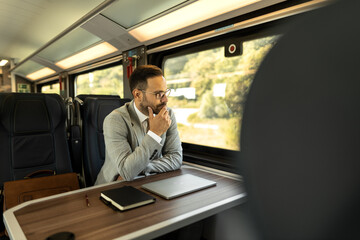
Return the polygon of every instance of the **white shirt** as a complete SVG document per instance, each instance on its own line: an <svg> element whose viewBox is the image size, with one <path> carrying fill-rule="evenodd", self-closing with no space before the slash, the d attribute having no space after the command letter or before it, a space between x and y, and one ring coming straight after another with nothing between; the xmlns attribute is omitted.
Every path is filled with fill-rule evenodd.
<svg viewBox="0 0 360 240"><path fill-rule="evenodd" d="M140 112L136 106L135 101L134 104L134 108L138 117L143 128L145 133L146 133L146 130L148 135L149 135L155 140L159 143L161 142L162 138L153 132L149 130L148 132L147 129L148 125L147 127L148 122L146 121L148 118L149 117L145 115L141 112ZM154 115L155 117L155 114Z"/></svg>

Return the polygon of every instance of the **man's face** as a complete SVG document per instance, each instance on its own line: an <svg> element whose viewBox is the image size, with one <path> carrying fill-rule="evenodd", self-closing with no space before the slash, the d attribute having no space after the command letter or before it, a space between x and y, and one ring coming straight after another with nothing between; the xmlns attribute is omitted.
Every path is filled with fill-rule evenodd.
<svg viewBox="0 0 360 240"><path fill-rule="evenodd" d="M159 97L157 93L162 93L166 92L167 88L167 86L165 78L161 76L155 76L157 77L148 78L147 81L147 89L145 89L142 93L142 98L139 104L140 108L139 110L145 114L148 115L148 107L151 107L154 113L158 114L163 107L167 105L168 99L166 95L165 95L161 98L157 98Z"/></svg>

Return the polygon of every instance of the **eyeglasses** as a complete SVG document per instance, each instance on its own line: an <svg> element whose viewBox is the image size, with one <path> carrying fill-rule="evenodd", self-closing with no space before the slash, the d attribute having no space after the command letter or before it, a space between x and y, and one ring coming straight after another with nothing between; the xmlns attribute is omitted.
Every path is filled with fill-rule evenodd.
<svg viewBox="0 0 360 240"><path fill-rule="evenodd" d="M167 89L164 93L164 91L154 92L148 92L144 90L139 90L145 93L149 93L155 95L156 99L161 99L165 96L168 97L170 95L171 89Z"/></svg>

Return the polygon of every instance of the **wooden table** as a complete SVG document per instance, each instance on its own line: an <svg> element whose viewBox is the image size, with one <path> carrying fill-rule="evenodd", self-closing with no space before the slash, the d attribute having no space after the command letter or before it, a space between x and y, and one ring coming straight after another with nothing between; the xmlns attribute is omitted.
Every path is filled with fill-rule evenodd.
<svg viewBox="0 0 360 240"><path fill-rule="evenodd" d="M45 198L26 202L6 211L4 215L4 222L11 239L43 239L55 233L65 231L74 232L76 240L107 239L149 239L160 236L240 204L244 201L245 195L241 180L215 172L185 165L179 170L146 177L129 182L116 182L82 189ZM104 190L129 185L140 188L142 184L184 174L188 173L218 182L216 186L205 189L170 200L166 200L156 195L146 192L156 197L156 203L122 212L111 209L99 200L100 192ZM91 206L86 205L86 193Z"/></svg>

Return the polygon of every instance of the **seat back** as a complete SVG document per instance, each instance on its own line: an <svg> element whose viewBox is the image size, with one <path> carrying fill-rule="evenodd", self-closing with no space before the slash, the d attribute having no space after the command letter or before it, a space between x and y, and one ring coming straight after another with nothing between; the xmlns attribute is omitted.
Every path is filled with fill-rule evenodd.
<svg viewBox="0 0 360 240"><path fill-rule="evenodd" d="M81 112L82 120L83 152L83 156L84 172L85 176L86 186L92 186L95 182L98 174L105 160L105 147L103 131L103 122L106 116L110 113L115 109L120 107L125 103L130 101L130 99L120 99L119 97L109 96L97 96L93 97L87 96L84 100Z"/></svg>
<svg viewBox="0 0 360 240"><path fill-rule="evenodd" d="M67 126L68 130L69 140L69 146L72 164L73 171L79 174L81 184L85 187L85 182L83 177L83 157L82 128L82 124L83 106L84 102L87 97L112 98L120 99L120 97L116 95L102 95L84 94L80 94L73 99L70 97L66 99L66 104L68 116Z"/></svg>
<svg viewBox="0 0 360 240"><path fill-rule="evenodd" d="M72 172L70 157L67 142L65 123L66 116L64 103L60 96L56 94L40 94L18 93L0 93L0 168L0 185L2 186L3 182L20 179L32 172L45 169L49 170L53 170L57 173L63 173Z"/></svg>
<svg viewBox="0 0 360 240"><path fill-rule="evenodd" d="M319 9L300 17L289 26L289 30L279 41L265 58L252 84L245 107L241 136L241 153L244 169L244 180L254 218L259 229L260 239L360 239L360 124L360 74L359 70L360 32L355 30L360 19L358 12L360 1L344 0L322 9ZM342 43L345 36L348 41Z"/></svg>

